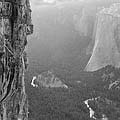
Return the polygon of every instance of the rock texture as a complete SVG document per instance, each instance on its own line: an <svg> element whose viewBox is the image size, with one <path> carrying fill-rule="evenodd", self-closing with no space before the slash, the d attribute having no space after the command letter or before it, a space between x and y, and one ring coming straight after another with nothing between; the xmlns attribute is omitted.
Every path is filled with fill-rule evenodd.
<svg viewBox="0 0 120 120"><path fill-rule="evenodd" d="M97 15L97 22L96 33L95 42L92 55L85 69L87 71L96 71L108 65L111 65L115 67L120 67L120 37L119 35L120 31L119 27L120 29L120 5L119 3L117 4L118 3L114 4L109 8L103 8Z"/></svg>
<svg viewBox="0 0 120 120"><path fill-rule="evenodd" d="M29 0L0 0L0 69L0 97L0 120L27 120L28 118L28 105L27 96L25 91L24 72L27 67L27 60L26 56L25 48L27 44L27 35L31 34L33 31L33 26L31 22L31 11L30 7Z"/></svg>
<svg viewBox="0 0 120 120"><path fill-rule="evenodd" d="M44 72L39 75L36 77L37 76L33 77L31 84L33 87L39 87L39 86L47 88L68 88L68 86L63 83L61 79L55 76L51 71L46 71L48 72Z"/></svg>

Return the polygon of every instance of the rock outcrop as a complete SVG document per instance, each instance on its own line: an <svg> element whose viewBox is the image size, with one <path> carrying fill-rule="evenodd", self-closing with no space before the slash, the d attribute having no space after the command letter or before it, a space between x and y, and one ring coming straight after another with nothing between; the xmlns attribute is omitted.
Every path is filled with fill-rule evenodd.
<svg viewBox="0 0 120 120"><path fill-rule="evenodd" d="M25 50L25 48L27 44L27 35L31 34L33 31L33 26L31 22L31 11L30 7L29 0L0 0L0 69L0 97L0 120L27 120L28 118L28 105L27 96L25 90L24 73L28 63L27 62L27 56Z"/></svg>
<svg viewBox="0 0 120 120"><path fill-rule="evenodd" d="M120 67L120 35L119 37L120 31L120 5L119 3L117 4L118 3L114 4L109 8L103 8L97 15L97 22L96 33L95 42L92 55L85 69L87 71L96 71L106 66L111 65L117 68Z"/></svg>
<svg viewBox="0 0 120 120"><path fill-rule="evenodd" d="M44 72L37 76L38 77L34 76L31 83L31 85L34 87L38 87L53 88L66 88L67 90L68 86L63 83L62 80L55 76L51 71L46 71L48 72Z"/></svg>

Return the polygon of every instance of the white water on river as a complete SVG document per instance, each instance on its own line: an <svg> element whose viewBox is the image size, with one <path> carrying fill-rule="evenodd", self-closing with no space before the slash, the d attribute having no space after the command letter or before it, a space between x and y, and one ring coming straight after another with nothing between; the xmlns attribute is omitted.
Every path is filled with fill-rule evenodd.
<svg viewBox="0 0 120 120"><path fill-rule="evenodd" d="M89 107L90 118L94 118L92 119L97 120L97 118L93 115L95 115L95 111L93 111L93 110L90 106L88 102L91 101L96 100L100 97L96 97L98 98L94 98L86 100L84 102L86 105L88 109ZM101 120L108 120L108 119L105 114L103 114Z"/></svg>

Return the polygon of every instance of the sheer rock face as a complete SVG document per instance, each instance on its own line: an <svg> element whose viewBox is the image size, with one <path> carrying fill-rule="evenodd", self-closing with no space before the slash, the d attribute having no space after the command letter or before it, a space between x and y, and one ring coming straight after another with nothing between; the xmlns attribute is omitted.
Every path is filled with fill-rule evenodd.
<svg viewBox="0 0 120 120"><path fill-rule="evenodd" d="M75 27L76 31L78 31L80 35L85 36L92 36L93 32L94 21L96 12L96 8L88 8L90 9L86 8L83 8L81 16L74 15L73 18L73 19L75 23Z"/></svg>
<svg viewBox="0 0 120 120"><path fill-rule="evenodd" d="M85 69L87 71L96 71L108 65L111 65L115 67L120 67L120 35L120 4L115 4L108 8L102 8L104 9L100 11L97 16L97 22L96 33L95 42L92 55Z"/></svg>
<svg viewBox="0 0 120 120"><path fill-rule="evenodd" d="M74 15L73 17L75 29L80 35L81 36L86 38L90 40L88 41L90 41L88 46L86 50L86 53L87 55L92 54L92 49L94 45L94 38L95 34L96 22L95 24L96 20L95 21L96 17L97 7L92 7L94 8L89 7L88 9L88 7L84 7L82 10L81 15Z"/></svg>
<svg viewBox="0 0 120 120"><path fill-rule="evenodd" d="M28 103L26 94L25 89L24 76L24 72L26 68L27 64L27 60L26 56L25 47L27 44L27 35L31 34L33 31L33 26L31 22L31 12L30 7L29 0L3 0L5 1L0 0L0 68L2 68L0 73L0 120L27 120L28 118Z"/></svg>

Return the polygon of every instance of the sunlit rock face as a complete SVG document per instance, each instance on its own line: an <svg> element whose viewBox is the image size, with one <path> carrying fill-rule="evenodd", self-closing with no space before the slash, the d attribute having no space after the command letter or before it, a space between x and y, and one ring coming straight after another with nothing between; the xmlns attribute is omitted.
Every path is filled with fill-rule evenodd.
<svg viewBox="0 0 120 120"><path fill-rule="evenodd" d="M99 12L97 19L97 24L96 33L95 42L92 55L85 69L87 71L96 71L108 65L111 65L115 67L120 67L120 51L119 53L120 47L120 35L119 37L120 31L119 27L120 25L120 9L120 4L114 4L109 8L105 9L105 8Z"/></svg>
<svg viewBox="0 0 120 120"><path fill-rule="evenodd" d="M66 88L67 90L68 86L63 83L62 80L55 76L51 71L46 71L48 72L44 72L39 75L36 77L34 76L32 80L31 85L34 87L38 87L41 86L39 87L53 88Z"/></svg>

